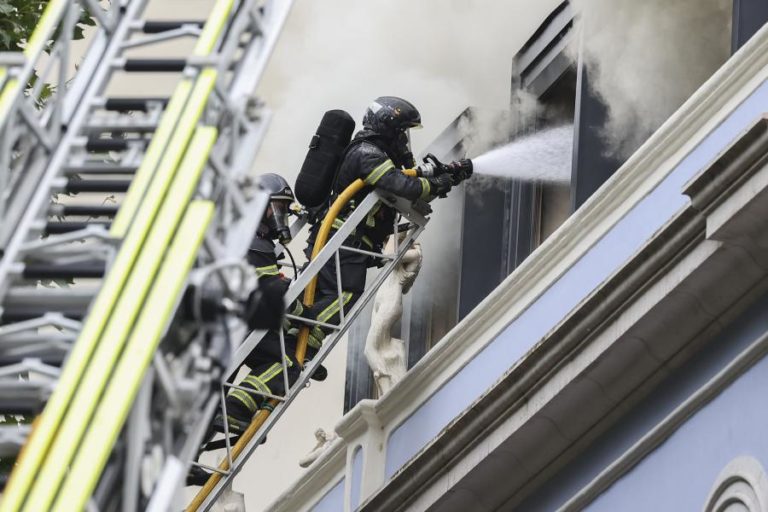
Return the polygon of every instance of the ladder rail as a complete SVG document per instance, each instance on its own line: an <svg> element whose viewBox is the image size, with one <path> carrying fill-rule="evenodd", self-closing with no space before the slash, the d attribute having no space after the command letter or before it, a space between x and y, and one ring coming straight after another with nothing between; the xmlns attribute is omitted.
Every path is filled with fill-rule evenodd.
<svg viewBox="0 0 768 512"><path fill-rule="evenodd" d="M22 200L28 196L18 189L26 175L26 156L13 155L12 149L17 145L35 153L51 153L39 145L51 145L49 141L57 140L61 132L64 104L69 91L66 86L59 87L55 94L42 104L38 98L44 84L45 74L58 62L58 82L65 85L69 66L71 39L61 34L70 34L77 21L80 7L78 2L56 0L49 2L24 51L4 54L15 60L7 64L10 78L0 90L0 222L0 249L9 235L8 230L14 228L25 206ZM43 73L27 97L25 90L43 54L41 45L53 36L53 32L59 24L60 34L53 44L48 65L43 68ZM99 52L89 45L85 55ZM20 126L16 120L20 117L26 122L26 126ZM99 32L104 32L105 28L99 26ZM30 177L34 184L38 181Z"/></svg>
<svg viewBox="0 0 768 512"><path fill-rule="evenodd" d="M233 458L227 449L225 463L219 464L219 469L226 469L225 474L217 473L211 477L215 483L210 490L203 488L188 511L201 510L205 511L210 509L223 491L229 485L280 418L285 410L305 387L312 375L374 296L380 286L400 261L407 251L425 228L427 219L401 202L397 205L414 218L421 218L423 223L416 224L403 241L398 244L398 249L395 254L384 258L387 262L351 309L340 322L337 331L327 337L321 348L293 385L288 388L285 395L266 419L255 435L248 441L238 456ZM303 291L302 285L306 285L320 270L324 264L340 250L349 233L357 224L351 214L344 224L302 274L303 280L295 282L289 290L289 294L297 296ZM360 221L381 198L377 193L370 193L372 200L365 209L366 200L356 209L366 213L360 215ZM285 352L284 340L281 336L281 350ZM242 344L238 351L238 356L245 349ZM337 274L337 286L340 286L340 274ZM253 395L266 395L252 390Z"/></svg>

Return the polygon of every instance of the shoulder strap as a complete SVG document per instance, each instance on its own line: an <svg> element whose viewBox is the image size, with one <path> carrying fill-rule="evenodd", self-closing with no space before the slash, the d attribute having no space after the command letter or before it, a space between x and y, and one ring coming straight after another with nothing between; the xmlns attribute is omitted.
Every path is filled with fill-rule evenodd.
<svg viewBox="0 0 768 512"><path fill-rule="evenodd" d="M381 136L375 134L365 135L365 136L353 139L347 146L342 153L332 181L333 185L332 190L335 188L341 166L348 154L354 147L358 146L364 142L368 142L374 145L381 150L386 153L388 157L394 161L390 151Z"/></svg>

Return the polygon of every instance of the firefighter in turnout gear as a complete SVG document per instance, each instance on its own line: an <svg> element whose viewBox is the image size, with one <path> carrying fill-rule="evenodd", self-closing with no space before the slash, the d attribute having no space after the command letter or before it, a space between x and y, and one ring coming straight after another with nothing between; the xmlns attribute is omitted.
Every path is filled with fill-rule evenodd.
<svg viewBox="0 0 768 512"><path fill-rule="evenodd" d="M334 223L332 233L341 226L348 215L375 188L409 200L431 200L438 196L443 197L456 185L472 175L472 163L467 159L444 165L430 155L431 161L417 167L411 150L409 131L422 125L420 113L409 101L395 97L379 97L368 107L363 120L363 129L356 134L342 156L333 187L334 198L359 177L367 186L359 192ZM343 305L339 304L335 260L330 260L319 273L313 318L323 323L338 324L340 309L348 310L364 291L367 268L379 263L369 256L351 251L340 251L340 261ZM393 208L380 203L355 230L343 245L380 254L388 236L392 234L397 213ZM329 330L314 326L310 331L309 348L318 350ZM317 224L310 234L306 255L310 256L319 226ZM415 168L419 171L416 177L409 176L400 171Z"/></svg>
<svg viewBox="0 0 768 512"><path fill-rule="evenodd" d="M291 281L280 273L275 241L286 244L292 239L288 219L290 205L294 202L293 192L287 182L278 174L266 174L261 177L261 187L270 193L270 202L264 217L251 243L247 258L250 265L254 267L258 280L258 288L250 296L247 317L250 328L271 328L244 361L250 372L237 386L281 397L285 391L279 329L283 330L285 345L285 360L289 384L295 382L301 370L295 359L298 328L288 320L280 321L283 317L283 298ZM243 432L259 408L268 406L264 397L241 389L231 388L226 398L227 416L230 433L238 435ZM307 311L301 302L297 300L288 308L288 313L299 316L307 315ZM224 432L224 416L220 413L214 418L214 430Z"/></svg>

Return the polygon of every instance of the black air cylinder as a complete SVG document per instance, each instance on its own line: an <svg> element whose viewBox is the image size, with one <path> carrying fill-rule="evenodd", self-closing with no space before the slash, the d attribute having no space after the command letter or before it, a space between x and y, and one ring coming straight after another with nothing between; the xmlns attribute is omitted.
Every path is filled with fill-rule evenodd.
<svg viewBox="0 0 768 512"><path fill-rule="evenodd" d="M298 176L294 190L297 200L308 208L314 208L320 206L326 202L331 193L336 172L342 156L351 139L355 126L353 118L346 112L342 110L332 110L325 113L318 127L316 134L312 137L306 157Z"/></svg>

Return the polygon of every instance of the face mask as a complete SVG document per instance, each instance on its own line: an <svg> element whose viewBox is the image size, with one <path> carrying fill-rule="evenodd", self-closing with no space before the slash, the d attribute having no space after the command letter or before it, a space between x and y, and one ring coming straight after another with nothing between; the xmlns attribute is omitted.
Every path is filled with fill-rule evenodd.
<svg viewBox="0 0 768 512"><path fill-rule="evenodd" d="M290 242L292 238L291 235L289 221L289 204L285 201L271 201L270 204L272 211L272 216L268 219L268 223L274 235L276 235L281 243L285 244Z"/></svg>
<svg viewBox="0 0 768 512"><path fill-rule="evenodd" d="M412 168L415 164L411 147L410 134L410 130L406 130L401 132L397 140L397 150L400 155L402 160L401 164L407 168Z"/></svg>

